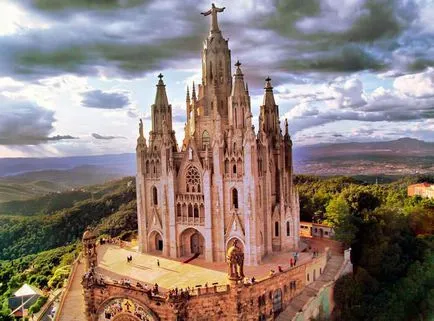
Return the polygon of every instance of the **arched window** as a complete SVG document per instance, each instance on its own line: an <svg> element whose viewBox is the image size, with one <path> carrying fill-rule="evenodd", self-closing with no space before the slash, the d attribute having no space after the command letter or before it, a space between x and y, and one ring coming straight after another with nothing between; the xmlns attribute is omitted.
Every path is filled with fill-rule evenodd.
<svg viewBox="0 0 434 321"><path fill-rule="evenodd" d="M153 203L151 204L155 205L158 205L158 192L156 187L154 185L152 188L152 197Z"/></svg>
<svg viewBox="0 0 434 321"><path fill-rule="evenodd" d="M200 175L198 171L195 166L190 166L187 171L186 176L186 188L187 192L194 193L200 193L201 191L201 182Z"/></svg>
<svg viewBox="0 0 434 321"><path fill-rule="evenodd" d="M310 281L309 272L307 275L307 281L309 282Z"/></svg>
<svg viewBox="0 0 434 321"><path fill-rule="evenodd" d="M275 224L275 237L278 237L279 235L279 222L276 221Z"/></svg>
<svg viewBox="0 0 434 321"><path fill-rule="evenodd" d="M199 210L196 204L194 207L194 217L199 217Z"/></svg>
<svg viewBox="0 0 434 321"><path fill-rule="evenodd" d="M237 172L237 167L234 163L233 168L233 174L236 174Z"/></svg>
<svg viewBox="0 0 434 321"><path fill-rule="evenodd" d="M182 211L181 204L177 204L177 215L178 217L182 216Z"/></svg>
<svg viewBox="0 0 434 321"><path fill-rule="evenodd" d="M287 236L290 236L290 223L288 220L286 223L286 232Z"/></svg>
<svg viewBox="0 0 434 321"><path fill-rule="evenodd" d="M237 189L234 188L232 191L232 204L234 208L238 209L238 193Z"/></svg>
<svg viewBox="0 0 434 321"><path fill-rule="evenodd" d="M191 204L189 204L188 207L188 217L193 217L193 208Z"/></svg>
<svg viewBox="0 0 434 321"><path fill-rule="evenodd" d="M202 136L202 149L205 150L206 148L206 146L210 147L210 136L207 130L204 130Z"/></svg>
<svg viewBox="0 0 434 321"><path fill-rule="evenodd" d="M225 174L229 174L229 161L227 160L226 159L224 164Z"/></svg>

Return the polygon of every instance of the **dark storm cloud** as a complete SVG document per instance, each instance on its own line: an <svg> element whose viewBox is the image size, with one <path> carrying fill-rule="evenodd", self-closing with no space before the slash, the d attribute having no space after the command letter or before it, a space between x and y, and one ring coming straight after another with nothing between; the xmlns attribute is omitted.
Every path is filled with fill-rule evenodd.
<svg viewBox="0 0 434 321"><path fill-rule="evenodd" d="M433 34L425 30L418 19L420 9L413 0L360 0L336 2L321 0L275 0L252 2L251 7L266 6L267 10L252 10L237 3L222 0L220 6L227 6L225 13L221 15L220 24L225 37L231 36L232 54L256 66L248 77L258 85L269 72L284 82L302 82L313 75L299 73L314 71L327 78L329 73L368 70L399 69L404 72L418 70L433 65L432 50L427 50L433 41ZM26 8L55 24L47 30L34 30L12 37L0 37L0 75L29 80L68 73L80 75L98 75L102 70L107 75L128 78L140 77L147 73L165 68L177 68L184 65L187 59L200 59L199 51L208 30L209 19L200 16L199 12L210 5L207 1L184 1L182 5L173 0L164 2L135 0L65 0L22 0Z"/></svg>
<svg viewBox="0 0 434 321"><path fill-rule="evenodd" d="M120 138L125 139L125 137L119 136L104 136L96 133L92 133L92 135L91 136L96 139L101 140L111 140Z"/></svg>
<svg viewBox="0 0 434 321"><path fill-rule="evenodd" d="M0 145L35 145L52 141L56 141L68 139L74 139L74 137L67 135L50 136L54 129L53 124L55 121L54 112L31 102L22 100L16 100L0 95L1 116L0 119Z"/></svg>
<svg viewBox="0 0 434 321"><path fill-rule="evenodd" d="M289 58L281 63L281 67L296 71L304 71L308 70L338 72L352 72L364 70L379 70L385 67L382 61L366 51L362 48L354 46L346 46L341 49L325 52L319 52L308 58Z"/></svg>
<svg viewBox="0 0 434 321"><path fill-rule="evenodd" d="M110 109L119 109L127 107L130 103L129 97L123 93L109 92L104 92L100 90L93 90L81 94L83 98L81 105L85 107L91 108Z"/></svg>
<svg viewBox="0 0 434 321"><path fill-rule="evenodd" d="M97 9L111 9L131 7L139 5L148 2L145 0L30 0L25 2L30 6L32 6L38 9L50 11L57 11L75 9L82 9L86 10Z"/></svg>
<svg viewBox="0 0 434 321"><path fill-rule="evenodd" d="M337 2L336 8L331 8L328 2L317 0L281 0L276 2L276 11L265 24L286 37L305 38L312 41L317 41L327 39L334 43L359 42L372 42L379 39L397 36L410 25L413 20L417 18L417 7L413 1L387 0L369 0L365 1ZM336 11L348 6L348 10L357 10L354 12L345 12L348 16L337 15ZM336 28L338 24L342 24L342 28Z"/></svg>
<svg viewBox="0 0 434 321"><path fill-rule="evenodd" d="M48 137L47 139L48 141L52 141L67 140L77 139L79 138L69 135L54 135L56 136Z"/></svg>

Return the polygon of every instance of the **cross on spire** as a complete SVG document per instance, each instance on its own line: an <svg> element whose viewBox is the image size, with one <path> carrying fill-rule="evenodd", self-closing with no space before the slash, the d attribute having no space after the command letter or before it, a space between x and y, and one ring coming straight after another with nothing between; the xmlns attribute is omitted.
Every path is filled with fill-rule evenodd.
<svg viewBox="0 0 434 321"><path fill-rule="evenodd" d="M161 72L158 76L159 79L162 80L163 76Z"/></svg>

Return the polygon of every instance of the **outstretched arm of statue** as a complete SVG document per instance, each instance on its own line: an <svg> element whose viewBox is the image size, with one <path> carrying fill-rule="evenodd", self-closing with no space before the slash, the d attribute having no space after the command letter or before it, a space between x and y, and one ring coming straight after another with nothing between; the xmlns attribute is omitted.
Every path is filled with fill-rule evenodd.
<svg viewBox="0 0 434 321"><path fill-rule="evenodd" d="M201 14L205 16L207 16L211 14L212 13L212 9L211 9L206 12L202 12Z"/></svg>

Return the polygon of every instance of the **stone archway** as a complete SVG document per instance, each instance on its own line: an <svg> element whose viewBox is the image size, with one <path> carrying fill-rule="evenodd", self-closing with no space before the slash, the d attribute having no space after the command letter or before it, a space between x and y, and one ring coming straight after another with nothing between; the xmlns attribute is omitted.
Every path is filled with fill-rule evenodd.
<svg viewBox="0 0 434 321"><path fill-rule="evenodd" d="M160 232L153 230L149 235L149 248L151 252L162 252L164 247L163 238Z"/></svg>
<svg viewBox="0 0 434 321"><path fill-rule="evenodd" d="M231 237L227 242L226 247L226 251L232 246L235 240L239 241L238 242L238 246L244 254L245 250L244 242L239 238L237 237Z"/></svg>
<svg viewBox="0 0 434 321"><path fill-rule="evenodd" d="M205 240L202 234L197 230L193 228L188 228L180 234L180 256L190 256L196 254L202 255L204 252Z"/></svg>
<svg viewBox="0 0 434 321"><path fill-rule="evenodd" d="M128 298L114 298L107 301L102 305L98 311L98 321L158 321L159 319L157 315L150 309L147 306L136 301Z"/></svg>
<svg viewBox="0 0 434 321"><path fill-rule="evenodd" d="M139 321L141 320L136 317L131 315L131 314L126 313L122 313L120 314L115 316L112 320L115 321Z"/></svg>

